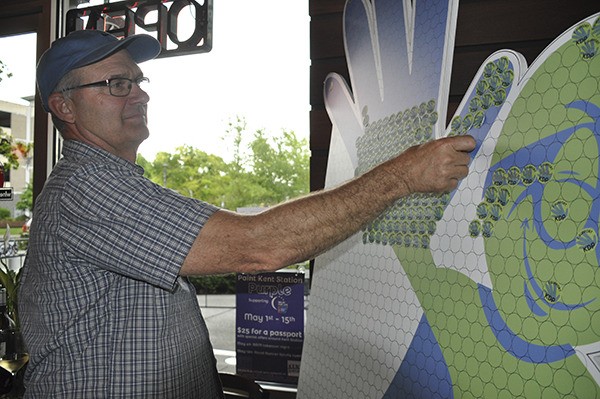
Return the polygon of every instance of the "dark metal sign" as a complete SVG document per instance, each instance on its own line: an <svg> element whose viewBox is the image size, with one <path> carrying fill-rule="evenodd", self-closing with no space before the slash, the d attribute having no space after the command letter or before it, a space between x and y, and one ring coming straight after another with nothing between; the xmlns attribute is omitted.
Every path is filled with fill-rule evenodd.
<svg viewBox="0 0 600 399"><path fill-rule="evenodd" d="M162 50L158 58L208 52L212 49L212 0L143 0L133 1L129 0L84 8L68 10L66 17L66 34L76 30L91 29L107 31L118 37L125 37L138 33L145 33L153 35L161 44ZM189 22L184 28L182 21Z"/></svg>
<svg viewBox="0 0 600 399"><path fill-rule="evenodd" d="M2 187L4 188L0 188L0 201L12 201L14 197L13 196L13 187Z"/></svg>

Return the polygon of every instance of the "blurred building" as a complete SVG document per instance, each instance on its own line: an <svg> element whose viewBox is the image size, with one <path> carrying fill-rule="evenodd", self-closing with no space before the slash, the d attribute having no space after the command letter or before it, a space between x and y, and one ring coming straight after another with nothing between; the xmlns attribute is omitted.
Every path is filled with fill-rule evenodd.
<svg viewBox="0 0 600 399"><path fill-rule="evenodd" d="M27 144L32 143L33 136L34 106L34 97L16 98L7 98L0 94L0 128L4 133L12 136L15 142L21 142ZM13 187L13 196L12 201L0 201L0 208L5 208L10 210L13 217L21 215L23 211L17 211L15 207L27 185L32 179L33 152L31 150L26 157L19 153L19 168L11 170L5 177L5 187ZM0 156L0 162L4 161L1 154Z"/></svg>

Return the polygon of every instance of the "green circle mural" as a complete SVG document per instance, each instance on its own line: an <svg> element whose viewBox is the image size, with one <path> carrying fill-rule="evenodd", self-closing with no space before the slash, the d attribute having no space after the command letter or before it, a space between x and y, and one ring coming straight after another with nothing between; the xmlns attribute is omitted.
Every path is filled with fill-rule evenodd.
<svg viewBox="0 0 600 399"><path fill-rule="evenodd" d="M330 397L418 398L423 397L547 398L600 398L600 54L600 16L596 14L564 33L527 69L521 56L508 50L492 54L480 69L455 115L451 119L445 135L472 135L477 142L468 175L454 192L439 196L419 194L403 198L363 229L359 235L323 258L324 266L316 265L310 316L301 379L337 384ZM431 43L444 42L442 28L424 20L416 21L411 73L399 66L394 80L384 75L385 67L401 65L405 42L402 10L395 1L347 2L346 42L353 93L340 77L330 77L326 83L326 101L335 126L349 127L346 121L354 118L361 131L353 136L340 129L332 139L332 158L346 167L351 163L354 175L361 174L410 147L436 138L445 99L440 99L439 64L436 86L429 91L425 74L431 54L441 50ZM359 345L344 332L353 328L344 323L348 318L364 327ZM379 312L388 314L385 333L370 324ZM389 340L394 361L387 363L377 343ZM435 1L427 10L443 20L442 8L453 2ZM368 360L380 374L357 370L353 363ZM344 355L330 352L327 345L336 340L344 342ZM357 153L335 159L336 151L347 152L354 147ZM336 358L341 361L334 377L328 372ZM299 389L300 399L316 392ZM351 269L353 279L339 279ZM378 27L377 46L371 34ZM371 64L373 53L381 57ZM335 317L340 308L346 316Z"/></svg>

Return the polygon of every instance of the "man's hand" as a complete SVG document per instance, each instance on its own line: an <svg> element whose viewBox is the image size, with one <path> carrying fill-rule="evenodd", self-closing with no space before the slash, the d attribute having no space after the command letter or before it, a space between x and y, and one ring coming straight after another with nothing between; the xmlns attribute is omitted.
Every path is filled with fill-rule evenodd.
<svg viewBox="0 0 600 399"><path fill-rule="evenodd" d="M476 143L472 136L456 136L434 140L417 146L411 147L393 161L397 167L397 176L402 179L409 193L442 193L451 191L457 188L459 180L467 176L469 163L471 159L469 153L475 149Z"/></svg>

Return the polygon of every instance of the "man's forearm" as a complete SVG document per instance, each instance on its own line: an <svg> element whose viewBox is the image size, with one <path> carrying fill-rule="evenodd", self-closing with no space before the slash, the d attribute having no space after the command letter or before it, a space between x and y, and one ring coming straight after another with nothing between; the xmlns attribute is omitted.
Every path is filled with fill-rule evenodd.
<svg viewBox="0 0 600 399"><path fill-rule="evenodd" d="M458 180L467 175L469 158L468 152L476 145L471 137L437 140L418 147L414 147L399 156L380 165L365 174L335 188L313 193L307 196L278 205L256 215L241 215L227 211L221 211L212 216L201 232L182 268L182 274L200 274L273 270L314 257L358 231L363 226L375 218L398 199L414 192L447 192L457 187Z"/></svg>
<svg viewBox="0 0 600 399"><path fill-rule="evenodd" d="M394 178L390 176L389 168L381 166L336 188L312 193L313 194L273 207L257 216L257 224L261 230L259 236L271 236L280 252L275 258L281 260L276 268L313 258L355 233L393 204L395 200L410 193L408 187L403 183L401 178Z"/></svg>

